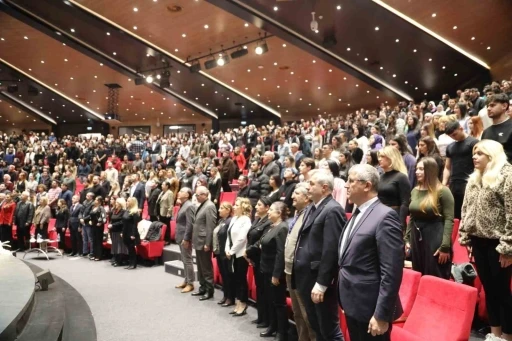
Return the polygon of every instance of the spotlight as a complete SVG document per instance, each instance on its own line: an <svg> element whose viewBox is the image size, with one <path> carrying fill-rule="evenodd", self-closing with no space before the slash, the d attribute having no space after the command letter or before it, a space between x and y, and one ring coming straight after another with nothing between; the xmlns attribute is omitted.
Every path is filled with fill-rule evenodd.
<svg viewBox="0 0 512 341"><path fill-rule="evenodd" d="M201 70L201 66L199 62L197 62L193 64L189 67L190 72L192 73L196 73L200 71Z"/></svg>
<svg viewBox="0 0 512 341"><path fill-rule="evenodd" d="M206 69L211 69L217 67L217 61L214 59L213 59L206 61L204 64Z"/></svg>
<svg viewBox="0 0 512 341"><path fill-rule="evenodd" d="M163 77L159 74L157 74L156 78L159 80Z"/></svg>
<svg viewBox="0 0 512 341"><path fill-rule="evenodd" d="M148 75L146 78L146 82L149 83L153 83L154 80L152 75Z"/></svg>
<svg viewBox="0 0 512 341"><path fill-rule="evenodd" d="M145 81L143 77L136 77L135 80L135 85L140 85L144 84L144 80Z"/></svg>
<svg viewBox="0 0 512 341"><path fill-rule="evenodd" d="M17 93L18 91L18 84L11 84L13 85L8 85L7 88L8 93Z"/></svg>
<svg viewBox="0 0 512 341"><path fill-rule="evenodd" d="M170 87L170 83L169 79L171 75L170 71L168 70L166 70L161 73L160 82L160 87L163 88Z"/></svg>
<svg viewBox="0 0 512 341"><path fill-rule="evenodd" d="M259 55L263 54L267 52L268 52L268 47L266 43L267 42L262 42L264 43L258 44L258 45L255 49L255 53Z"/></svg>
<svg viewBox="0 0 512 341"><path fill-rule="evenodd" d="M231 58L234 59L242 57L248 54L248 50L246 49L240 49L232 53L231 54Z"/></svg>
<svg viewBox="0 0 512 341"><path fill-rule="evenodd" d="M220 66L224 66L224 65L229 63L229 58L224 52L217 60L217 65Z"/></svg>

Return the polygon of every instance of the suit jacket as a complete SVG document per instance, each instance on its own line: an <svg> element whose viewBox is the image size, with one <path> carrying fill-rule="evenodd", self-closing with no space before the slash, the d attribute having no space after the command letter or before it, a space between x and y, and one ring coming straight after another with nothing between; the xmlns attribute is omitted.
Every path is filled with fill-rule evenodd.
<svg viewBox="0 0 512 341"><path fill-rule="evenodd" d="M272 277L281 278L284 276L285 261L284 256L284 252L287 234L288 234L288 224L285 222L281 222L280 224L267 230L267 231L262 237L260 242L261 246L261 257L260 268L263 273L272 275Z"/></svg>
<svg viewBox="0 0 512 341"><path fill-rule="evenodd" d="M145 197L145 185L140 182L138 182L135 189L133 193L133 198L134 196L137 200L139 209L143 209Z"/></svg>
<svg viewBox="0 0 512 341"><path fill-rule="evenodd" d="M403 313L398 294L403 274L404 246L400 221L398 215L393 209L386 206L377 200L368 207L356 225L352 228L352 232L345 245L345 251L339 257L339 264L340 268L338 280L339 301L347 315L361 322L368 323L372 316L384 321L391 322Z"/></svg>
<svg viewBox="0 0 512 341"><path fill-rule="evenodd" d="M148 202L148 212L150 216L158 216L158 208L157 201L161 192L161 191L158 187L153 189L152 189L149 195L147 200Z"/></svg>
<svg viewBox="0 0 512 341"><path fill-rule="evenodd" d="M70 209L69 223L70 227L76 228L79 227L80 221L79 223L81 212L82 214L83 206L84 205L77 203L75 209L73 209L73 204Z"/></svg>
<svg viewBox="0 0 512 341"><path fill-rule="evenodd" d="M153 148L153 143L151 143L148 149L148 152L151 154L161 154L161 146L160 142L155 142Z"/></svg>
<svg viewBox="0 0 512 341"><path fill-rule="evenodd" d="M163 217L167 217L168 214L171 218L173 213L174 199L173 191L169 190L167 192L163 192L163 191L160 193L158 198L159 202L159 207L160 211L158 212L158 216Z"/></svg>
<svg viewBox="0 0 512 341"><path fill-rule="evenodd" d="M263 166L262 171L262 172L270 178L273 175L280 175L280 168L278 164L274 161L273 161Z"/></svg>
<svg viewBox="0 0 512 341"><path fill-rule="evenodd" d="M338 243L343 227L346 222L346 218L344 210L339 203L335 201L331 195L327 195L319 204L315 211L311 212L314 205L310 205L307 210L304 217L304 222L300 230L295 250L294 265L292 273L292 287L297 289L302 292L310 293L315 283L325 286L329 288L335 281L338 271Z"/></svg>
<svg viewBox="0 0 512 341"><path fill-rule="evenodd" d="M212 250L213 232L216 226L217 216L217 212L216 207L211 200L207 200L198 207L195 214L193 227L192 234L192 244L196 250L203 250L204 246L209 246Z"/></svg>
<svg viewBox="0 0 512 341"><path fill-rule="evenodd" d="M196 210L196 206L192 202L191 200L187 200L181 205L180 209L177 214L176 219L176 225L175 238L177 243L180 244L183 240L187 241L191 241L192 237L192 233L194 218Z"/></svg>

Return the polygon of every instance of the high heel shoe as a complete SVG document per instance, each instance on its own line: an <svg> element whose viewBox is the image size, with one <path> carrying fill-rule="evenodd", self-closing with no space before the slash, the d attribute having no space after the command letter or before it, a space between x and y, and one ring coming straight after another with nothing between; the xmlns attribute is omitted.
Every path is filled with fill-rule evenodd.
<svg viewBox="0 0 512 341"><path fill-rule="evenodd" d="M238 317L243 316L247 314L247 310L248 306L245 306L245 307L241 312L233 314L233 317Z"/></svg>

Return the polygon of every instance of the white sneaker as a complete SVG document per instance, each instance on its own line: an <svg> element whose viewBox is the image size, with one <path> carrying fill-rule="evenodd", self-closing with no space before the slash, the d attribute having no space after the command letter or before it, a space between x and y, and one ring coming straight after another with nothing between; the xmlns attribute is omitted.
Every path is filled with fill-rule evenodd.
<svg viewBox="0 0 512 341"><path fill-rule="evenodd" d="M490 333L486 335L485 341L506 341L505 339L498 337L491 333Z"/></svg>

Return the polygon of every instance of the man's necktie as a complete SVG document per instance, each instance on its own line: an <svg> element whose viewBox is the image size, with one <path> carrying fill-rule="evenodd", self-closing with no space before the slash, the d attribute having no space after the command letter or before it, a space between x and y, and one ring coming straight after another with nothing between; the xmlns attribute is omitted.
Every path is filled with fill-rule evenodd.
<svg viewBox="0 0 512 341"><path fill-rule="evenodd" d="M348 241L351 235L353 227L354 227L355 223L357 217L360 212L361 211L357 208L353 214L350 221L349 225L345 230L345 232L343 236L342 244L340 252L340 255L343 255L348 243Z"/></svg>

